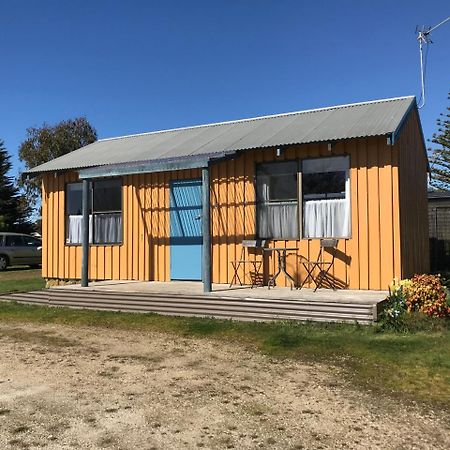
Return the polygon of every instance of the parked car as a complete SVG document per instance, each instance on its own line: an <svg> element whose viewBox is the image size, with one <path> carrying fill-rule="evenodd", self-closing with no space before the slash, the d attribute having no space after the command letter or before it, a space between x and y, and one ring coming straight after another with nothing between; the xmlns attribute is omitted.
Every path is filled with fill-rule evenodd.
<svg viewBox="0 0 450 450"><path fill-rule="evenodd" d="M29 235L16 233L4 232L0 232L0 271L5 270L8 266L19 265L27 265L38 268L42 262L42 241L39 239Z"/></svg>

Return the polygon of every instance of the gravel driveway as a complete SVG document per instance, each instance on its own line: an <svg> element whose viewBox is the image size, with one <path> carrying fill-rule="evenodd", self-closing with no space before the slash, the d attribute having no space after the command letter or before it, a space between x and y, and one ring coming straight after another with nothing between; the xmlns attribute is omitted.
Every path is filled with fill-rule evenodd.
<svg viewBox="0 0 450 450"><path fill-rule="evenodd" d="M163 334L45 325L0 325L0 448L92 449L97 448L141 449L248 448L298 449L351 448L365 449L450 448L450 429L444 419L430 412L424 413L417 407L405 407L400 404L348 389L342 381L338 371L324 365L274 360L257 352L211 340L186 338Z"/></svg>

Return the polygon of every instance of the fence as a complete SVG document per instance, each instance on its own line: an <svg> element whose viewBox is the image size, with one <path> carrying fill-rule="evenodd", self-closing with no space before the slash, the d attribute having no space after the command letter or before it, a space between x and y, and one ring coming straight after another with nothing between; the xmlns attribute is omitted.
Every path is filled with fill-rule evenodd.
<svg viewBox="0 0 450 450"><path fill-rule="evenodd" d="M445 271L450 271L450 206L443 206L429 205L429 226L430 248L430 267L432 272Z"/></svg>

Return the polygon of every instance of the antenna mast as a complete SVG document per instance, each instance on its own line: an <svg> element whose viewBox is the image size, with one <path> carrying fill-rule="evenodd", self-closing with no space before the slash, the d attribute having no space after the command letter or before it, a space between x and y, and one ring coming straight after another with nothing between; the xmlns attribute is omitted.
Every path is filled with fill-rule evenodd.
<svg viewBox="0 0 450 450"><path fill-rule="evenodd" d="M450 16L441 22L434 26L427 29L423 26L421 31L416 28L417 38L419 44L420 60L421 82L421 95L419 100L418 109L422 108L425 104L425 82L427 59L429 46L432 42L430 38L430 34L435 30L450 20ZM423 50L425 46L426 47L425 58Z"/></svg>

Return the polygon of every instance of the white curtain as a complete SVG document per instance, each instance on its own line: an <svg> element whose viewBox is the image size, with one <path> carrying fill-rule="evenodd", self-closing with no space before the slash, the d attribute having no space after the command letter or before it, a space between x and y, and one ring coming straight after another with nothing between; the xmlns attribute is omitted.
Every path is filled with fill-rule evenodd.
<svg viewBox="0 0 450 450"><path fill-rule="evenodd" d="M258 230L259 237L270 238L296 238L298 234L297 203L291 202L280 202L278 203L262 203L258 204L257 212Z"/></svg>
<svg viewBox="0 0 450 450"><path fill-rule="evenodd" d="M112 213L108 214L94 214L94 243L117 243L122 241L122 215L119 213Z"/></svg>
<svg viewBox="0 0 450 450"><path fill-rule="evenodd" d="M349 237L349 218L350 214L349 201L346 199L331 199L329 200L310 200L304 202L304 236L308 238L335 237Z"/></svg>
<svg viewBox="0 0 450 450"><path fill-rule="evenodd" d="M350 213L350 190L349 167L349 156L336 156L334 157L314 158L303 161L302 169L304 173L319 173L324 175L328 172L337 172L346 171L345 192L345 198L332 199L318 198L303 201L303 236L306 238L346 238L350 237L351 228Z"/></svg>
<svg viewBox="0 0 450 450"><path fill-rule="evenodd" d="M68 228L68 234L66 242L69 244L82 244L82 223L83 215L69 215ZM89 217L89 242L92 243L92 214Z"/></svg>
<svg viewBox="0 0 450 450"><path fill-rule="evenodd" d="M122 217L120 213L112 213L110 214L99 214L94 216L94 243L117 243L122 241ZM69 215L67 243L70 244L82 244L82 215ZM92 243L92 214L89 217L89 242Z"/></svg>

